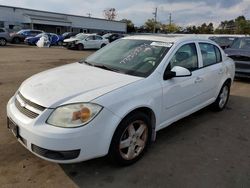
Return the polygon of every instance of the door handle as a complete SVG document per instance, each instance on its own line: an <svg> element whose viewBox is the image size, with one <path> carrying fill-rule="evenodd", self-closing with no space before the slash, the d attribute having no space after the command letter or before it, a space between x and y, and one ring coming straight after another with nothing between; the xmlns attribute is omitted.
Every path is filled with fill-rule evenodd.
<svg viewBox="0 0 250 188"><path fill-rule="evenodd" d="M195 80L195 84L202 82L204 80L200 77L197 77Z"/></svg>

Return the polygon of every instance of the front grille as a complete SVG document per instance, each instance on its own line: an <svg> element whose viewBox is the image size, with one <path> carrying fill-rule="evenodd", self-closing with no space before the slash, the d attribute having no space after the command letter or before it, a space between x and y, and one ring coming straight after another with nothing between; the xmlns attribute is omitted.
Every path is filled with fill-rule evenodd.
<svg viewBox="0 0 250 188"><path fill-rule="evenodd" d="M27 99L19 92L18 92L15 98L15 105L18 110L23 114L32 119L34 119L46 109L46 108L31 101Z"/></svg>
<svg viewBox="0 0 250 188"><path fill-rule="evenodd" d="M16 99L15 100L15 104L17 109L22 113L28 117L32 119L35 119L39 114L36 113L31 111L32 110L28 110L27 108L21 106L20 102Z"/></svg>
<svg viewBox="0 0 250 188"><path fill-rule="evenodd" d="M34 103L27 99L19 92L18 93L19 97L27 104L41 111L45 110L45 107L39 105Z"/></svg>
<svg viewBox="0 0 250 188"><path fill-rule="evenodd" d="M40 147L33 144L31 146L33 152L37 153L37 154L46 158L47 158L55 160L67 160L74 159L78 157L80 153L80 149L75 150L63 151L58 151L45 149Z"/></svg>

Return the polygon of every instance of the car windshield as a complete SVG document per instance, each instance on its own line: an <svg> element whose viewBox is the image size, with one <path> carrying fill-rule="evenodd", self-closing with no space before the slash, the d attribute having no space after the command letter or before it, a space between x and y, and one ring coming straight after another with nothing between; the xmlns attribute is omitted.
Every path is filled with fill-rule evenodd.
<svg viewBox="0 0 250 188"><path fill-rule="evenodd" d="M171 43L162 42L146 40L124 39L120 39L108 45L90 56L86 60L80 61L83 63L102 68L122 73L142 77L146 77L150 75L155 69L159 64L169 50L173 44Z"/></svg>
<svg viewBox="0 0 250 188"><path fill-rule="evenodd" d="M221 46L228 46L232 45L233 42L235 38L233 37L216 37L212 38L209 38L214 41Z"/></svg>
<svg viewBox="0 0 250 188"><path fill-rule="evenodd" d="M45 33L41 33L35 36L36 37L43 37L41 36L45 35Z"/></svg>
<svg viewBox="0 0 250 188"><path fill-rule="evenodd" d="M73 38L76 38L81 40L85 39L88 35L80 33L78 34Z"/></svg>
<svg viewBox="0 0 250 188"><path fill-rule="evenodd" d="M27 30L21 30L16 33L18 34L22 34L28 32Z"/></svg>
<svg viewBox="0 0 250 188"><path fill-rule="evenodd" d="M239 38L235 40L231 47L231 48L238 49L248 49L249 51L250 47L250 37L248 38Z"/></svg>
<svg viewBox="0 0 250 188"><path fill-rule="evenodd" d="M102 36L103 38L107 38L111 36L112 34L113 33L108 33Z"/></svg>

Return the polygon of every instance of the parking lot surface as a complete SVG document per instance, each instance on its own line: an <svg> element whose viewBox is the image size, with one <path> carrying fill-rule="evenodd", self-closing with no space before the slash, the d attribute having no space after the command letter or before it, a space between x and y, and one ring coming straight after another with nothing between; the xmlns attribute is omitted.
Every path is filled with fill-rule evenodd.
<svg viewBox="0 0 250 188"><path fill-rule="evenodd" d="M105 158L96 159L80 163L63 165L48 162L41 159L32 154L22 146L6 128L6 105L8 100L15 92L24 80L34 74L47 69L74 62L94 52L92 51L74 51L58 47L41 49L34 47L29 47L22 45L8 45L10 46L0 48L0 187L104 187L144 187L197 188L250 188L250 182L250 84L250 80L236 80L232 88L230 99L227 107L224 111L217 113L213 112L208 108L202 110L172 125L158 133L156 142L150 146L149 150L143 158L137 163L131 166L123 168L114 166L107 162Z"/></svg>

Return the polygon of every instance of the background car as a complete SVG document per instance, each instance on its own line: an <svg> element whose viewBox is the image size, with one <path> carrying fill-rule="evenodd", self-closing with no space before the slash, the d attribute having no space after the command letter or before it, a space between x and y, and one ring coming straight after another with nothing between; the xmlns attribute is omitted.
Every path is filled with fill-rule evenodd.
<svg viewBox="0 0 250 188"><path fill-rule="evenodd" d="M32 37L37 35L41 33L43 33L43 31L39 30L34 30L26 29L24 30L20 30L20 31L16 33L12 33L10 34L11 38L11 42L17 44L22 43L20 42L24 42L25 38L28 37Z"/></svg>
<svg viewBox="0 0 250 188"><path fill-rule="evenodd" d="M102 37L109 40L110 43L120 38L124 37L124 35L119 33L108 33L102 36Z"/></svg>
<svg viewBox="0 0 250 188"><path fill-rule="evenodd" d="M231 46L233 42L236 38L239 38L237 37L232 37L222 36L220 37L209 37L209 39L214 41L215 42L223 49L225 49Z"/></svg>
<svg viewBox="0 0 250 188"><path fill-rule="evenodd" d="M80 50L87 49L99 49L103 47L109 43L108 39L105 39L99 35L93 34L87 34L81 33L73 37L64 40L64 45L69 49L76 49Z"/></svg>
<svg viewBox="0 0 250 188"><path fill-rule="evenodd" d="M27 44L31 45L35 45L38 41L43 35L47 35L50 41L50 45L62 45L62 43L64 39L62 36L52 33L43 33L39 34L34 37L28 37L23 41Z"/></svg>
<svg viewBox="0 0 250 188"><path fill-rule="evenodd" d="M9 33L6 29L2 28L0 28L0 46L5 46L7 43L8 42L11 40Z"/></svg>
<svg viewBox="0 0 250 188"><path fill-rule="evenodd" d="M233 44L232 44L230 48L225 49L225 53L231 58L235 61L236 71L236 77L241 77L250 78L250 37L243 37L235 40Z"/></svg>

